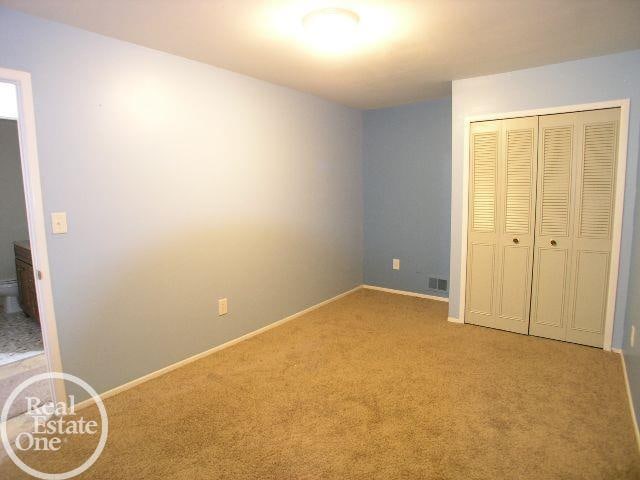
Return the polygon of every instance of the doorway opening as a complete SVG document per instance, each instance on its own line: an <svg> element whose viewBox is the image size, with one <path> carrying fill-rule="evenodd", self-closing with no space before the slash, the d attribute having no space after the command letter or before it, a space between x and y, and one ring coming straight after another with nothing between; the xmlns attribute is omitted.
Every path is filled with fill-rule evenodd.
<svg viewBox="0 0 640 480"><path fill-rule="evenodd" d="M55 324L46 250L44 217L42 209L41 193L36 150L30 76L23 72L0 69L0 409L17 386L35 375L50 372L62 372ZM15 401L2 413L9 438L13 439L32 420L24 413L36 406L41 406L65 399L64 383L60 381L44 380L35 383L23 390Z"/></svg>

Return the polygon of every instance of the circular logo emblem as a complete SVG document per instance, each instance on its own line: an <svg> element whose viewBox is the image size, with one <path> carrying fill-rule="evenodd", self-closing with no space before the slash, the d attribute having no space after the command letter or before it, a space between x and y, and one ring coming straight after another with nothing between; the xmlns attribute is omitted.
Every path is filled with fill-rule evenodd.
<svg viewBox="0 0 640 480"><path fill-rule="evenodd" d="M101 454L106 444L108 433L108 421L106 409L98 394L87 382L73 375L57 372L52 372L35 375L24 381L14 389L5 402L0 417L0 432L2 443L8 455L20 469L31 476L45 480L65 480L79 475L92 466ZM31 429L19 433L12 442L9 437L7 429L7 422L12 405L23 391L37 382L48 381L52 379L62 380L73 383L86 391L96 404L100 415L100 428L96 420L88 420L76 413L75 398L71 395L68 402L63 401L44 403L35 397L26 397L26 415L32 422ZM91 455L79 466L69 471L60 473L49 473L38 470L26 464L16 453L16 449L20 451L39 451L58 452L68 437L74 435L97 436L100 430L97 446Z"/></svg>

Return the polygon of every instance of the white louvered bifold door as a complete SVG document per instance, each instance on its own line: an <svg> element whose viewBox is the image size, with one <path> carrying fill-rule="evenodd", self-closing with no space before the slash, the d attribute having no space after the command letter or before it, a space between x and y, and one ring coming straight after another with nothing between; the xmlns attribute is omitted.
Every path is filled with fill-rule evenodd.
<svg viewBox="0 0 640 480"><path fill-rule="evenodd" d="M533 283L531 311L530 334L557 339L564 339L568 312L568 297L572 243L572 228L573 212L571 206L572 196L572 180L577 148L575 130L576 113L542 116L539 119L539 145L537 213Z"/></svg>
<svg viewBox="0 0 640 480"><path fill-rule="evenodd" d="M470 148L470 176L466 303L466 322L521 333L528 331L534 232L537 134L537 117L475 123L471 125Z"/></svg>
<svg viewBox="0 0 640 480"><path fill-rule="evenodd" d="M577 124L576 128L579 159L575 184L575 199L574 203L575 219L573 233L572 274L570 288L569 318L567 323L566 340L571 342L594 346L602 347L607 306L613 222L618 143L619 109L612 109L584 112L577 115Z"/></svg>
<svg viewBox="0 0 640 480"><path fill-rule="evenodd" d="M497 225L498 191L498 160L500 153L501 121L475 123L470 126L470 167L469 190L469 216L467 262L466 305L466 322L491 326L495 316L495 281L497 265L498 234Z"/></svg>
<svg viewBox="0 0 640 480"><path fill-rule="evenodd" d="M617 138L619 109L610 109L558 115L541 116L539 120L539 149L537 213L530 333L534 335L602 347L607 299L611 247L616 168Z"/></svg>

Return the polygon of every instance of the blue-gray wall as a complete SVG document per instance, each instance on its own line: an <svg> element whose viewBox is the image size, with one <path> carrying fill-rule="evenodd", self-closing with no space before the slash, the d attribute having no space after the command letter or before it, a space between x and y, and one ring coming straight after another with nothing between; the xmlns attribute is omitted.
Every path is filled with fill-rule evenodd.
<svg viewBox="0 0 640 480"><path fill-rule="evenodd" d="M630 275L624 339L623 350L627 372L633 399L635 412L637 421L640 421L640 196L636 195L635 218L632 245L632 253L630 265L631 274ZM634 348L630 344L631 339L630 333L633 324L636 331ZM637 177L628 180L634 183L636 190L640 185L640 170ZM637 129L630 133L638 138L640 133Z"/></svg>
<svg viewBox="0 0 640 480"><path fill-rule="evenodd" d="M363 177L365 210L364 217L364 280L366 284L414 292L444 295L427 289L427 276L449 279L451 156L451 98L437 100L386 109L366 111L364 115ZM392 270L392 258L400 259L400 270Z"/></svg>
<svg viewBox="0 0 640 480"><path fill-rule="evenodd" d="M613 342L614 347L621 347L623 337L631 254L631 241L633 229L633 207L636 195L636 185L640 120L640 50L598 57L494 75L454 81L452 85L452 186L451 209L451 271L449 315L455 318L459 316L460 277L464 140L464 121L467 116L587 103L608 100L627 98L631 99L624 216Z"/></svg>
<svg viewBox="0 0 640 480"><path fill-rule="evenodd" d="M45 212L68 211L69 234L48 238L55 308L64 369L85 379L101 392L245 334L354 287L362 282L362 113L306 94L203 64L0 8L0 67L29 71L32 76ZM217 299L228 297L230 314L217 317Z"/></svg>

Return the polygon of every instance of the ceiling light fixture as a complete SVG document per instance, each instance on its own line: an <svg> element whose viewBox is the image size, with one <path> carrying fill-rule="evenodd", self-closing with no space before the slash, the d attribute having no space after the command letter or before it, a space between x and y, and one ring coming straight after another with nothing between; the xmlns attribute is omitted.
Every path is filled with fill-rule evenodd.
<svg viewBox="0 0 640 480"><path fill-rule="evenodd" d="M360 18L356 13L350 10L339 8L324 8L307 13L303 18L302 22L308 37L314 46L320 50L328 52L338 52L346 50L353 45L355 39Z"/></svg>

